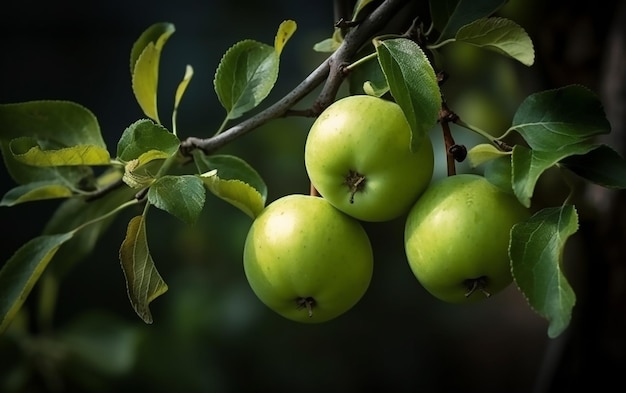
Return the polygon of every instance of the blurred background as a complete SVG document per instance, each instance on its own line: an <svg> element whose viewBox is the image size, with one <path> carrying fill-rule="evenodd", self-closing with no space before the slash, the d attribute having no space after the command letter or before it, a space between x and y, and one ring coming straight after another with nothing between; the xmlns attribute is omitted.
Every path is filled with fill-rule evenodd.
<svg viewBox="0 0 626 393"><path fill-rule="evenodd" d="M257 391L292 392L561 392L586 382L621 381L620 371L626 371L625 194L586 185L579 190L581 229L568 243L564 267L578 298L571 327L557 339L547 338L547 322L535 314L513 286L488 301L470 306L445 305L425 292L410 271L403 249L403 220L364 225L372 240L376 264L371 288L353 310L333 321L319 325L301 325L274 314L255 297L242 274L242 247L251 220L240 211L209 194L201 220L191 228L154 208L148 216L148 242L157 267L170 289L150 305L155 322L147 326L136 315L129 303L117 253L132 212L122 212L88 258L75 266L61 281L52 327L43 330L37 323L38 287L33 291L18 319L0 341L0 392L234 392ZM212 80L221 56L232 44L249 37L272 45L277 26L285 19L294 19L299 27L282 54L279 82L259 110L291 90L327 56L311 50L315 43L331 36L335 17L332 1L149 1L47 2L24 0L3 5L0 29L0 104L51 98L78 102L95 113L111 153L124 129L143 115L131 91L129 67L130 48L145 28L156 22L172 22L177 27L162 53L159 112L169 115L175 89L189 63L196 71L178 110L179 136L212 136L226 115L214 93ZM625 86L626 9L624 1L590 2L511 0L498 14L516 21L528 31L535 45L536 63L529 68L492 54L457 45L447 48L449 80L443 88L451 107L466 121L496 134L507 129L516 107L528 94L573 83L585 85L600 95L614 131L605 141L625 154ZM312 118L285 118L271 122L220 150L240 156L258 170L269 187L268 203L284 195L310 191L303 160L304 143ZM40 233L59 201L47 201L0 208L0 221L5 229L1 238L0 265L20 246ZM546 173L534 198L535 207L561 204L561 181ZM432 137L438 151L436 177L445 175L445 161L441 133L433 129ZM481 141L466 131L454 128L456 141L470 146ZM4 167L0 167L0 194L14 186ZM304 110L313 97L297 105ZM465 163L457 171L471 171Z"/></svg>

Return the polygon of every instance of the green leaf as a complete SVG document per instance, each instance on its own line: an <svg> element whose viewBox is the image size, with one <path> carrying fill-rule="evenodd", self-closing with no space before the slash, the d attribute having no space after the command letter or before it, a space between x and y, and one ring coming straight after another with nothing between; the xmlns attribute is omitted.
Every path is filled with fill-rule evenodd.
<svg viewBox="0 0 626 393"><path fill-rule="evenodd" d="M124 168L124 173L122 179L130 188L139 189L149 186L155 180L160 168L163 164L165 159L169 157L168 153L156 150L150 150L140 155L139 158L128 161Z"/></svg>
<svg viewBox="0 0 626 393"><path fill-rule="evenodd" d="M156 269L154 262L150 254L147 241L145 222L144 216L136 216L129 221L126 236L121 246L119 254L122 268L125 276L128 294L130 301L136 313L144 322L149 324L153 322L153 318L148 305L155 299L167 291L168 287Z"/></svg>
<svg viewBox="0 0 626 393"><path fill-rule="evenodd" d="M9 143L9 147L15 159L20 162L28 165L48 167L51 166L78 166L85 165L90 166L110 164L110 156L108 150L99 146L91 145L77 145L63 148L46 150L42 149L35 138L29 137L23 137L14 139Z"/></svg>
<svg viewBox="0 0 626 393"><path fill-rule="evenodd" d="M156 23L146 29L135 43L131 51L130 67L132 80L132 89L138 103L146 115L160 124L158 113L157 98L160 56L162 49L169 37L174 33L175 29L174 25L170 23Z"/></svg>
<svg viewBox="0 0 626 393"><path fill-rule="evenodd" d="M461 27L479 19L489 16L499 9L508 0L430 0L429 3L432 17L435 28L440 32L440 36L437 38L436 43L440 43L443 41L454 38L457 32Z"/></svg>
<svg viewBox="0 0 626 393"><path fill-rule="evenodd" d="M95 190L95 176L92 168L88 166L41 167L24 164L16 159L10 149L10 142L0 142L0 150L2 154L5 166L12 179L18 184L22 185L26 185L32 182L49 182L64 185L73 190L86 192Z"/></svg>
<svg viewBox="0 0 626 393"><path fill-rule="evenodd" d="M18 249L0 270L0 313L1 317L0 328L0 335L4 332L30 293L35 284L60 246L72 238L73 232L61 234L40 236L32 239Z"/></svg>
<svg viewBox="0 0 626 393"><path fill-rule="evenodd" d="M542 209L526 221L517 224L512 228L509 252L512 266L512 273L517 285L526 298L530 306L540 315L549 321L548 336L554 338L560 335L569 325L576 297L561 269L564 248L568 238L578 230L578 217L574 206L570 205L559 207Z"/></svg>
<svg viewBox="0 0 626 393"><path fill-rule="evenodd" d="M381 41L376 48L380 64L385 76L392 95L404 112L412 132L410 149L416 151L419 143L423 138L436 123L441 106L441 95L436 75L427 57L418 45L409 39L399 38Z"/></svg>
<svg viewBox="0 0 626 393"><path fill-rule="evenodd" d="M250 187L250 185L239 180L224 180L218 177L216 169L201 175L202 180L208 189L216 196L228 202L242 211L247 215L254 219L263 210L264 206L261 196L256 189Z"/></svg>
<svg viewBox="0 0 626 393"><path fill-rule="evenodd" d="M205 200L206 192L202 181L197 176L189 175L181 176L164 176L156 180L151 186L148 193L148 201L153 205L173 215L189 225L195 223L202 210Z"/></svg>
<svg viewBox="0 0 626 393"><path fill-rule="evenodd" d="M488 161L504 156L510 156L511 152L504 152L498 149L492 144L478 144L473 147L468 151L467 156L471 167L476 167Z"/></svg>
<svg viewBox="0 0 626 393"><path fill-rule="evenodd" d="M534 62L534 51L532 41L525 30L520 26L514 22L508 19L491 17L492 18L482 18L460 28L456 34L455 38L457 42L463 42L508 56L527 66L531 66Z"/></svg>
<svg viewBox="0 0 626 393"><path fill-rule="evenodd" d="M601 145L585 154L565 158L561 162L564 166L583 178L594 183L609 188L626 189L626 160L620 156L617 152L607 145Z"/></svg>
<svg viewBox="0 0 626 393"><path fill-rule="evenodd" d="M265 99L272 89L278 77L279 58L273 47L253 40L245 40L236 44L227 51L221 61L216 72L214 83L215 90L221 103L226 110L228 119L235 119L252 109Z"/></svg>
<svg viewBox="0 0 626 393"><path fill-rule="evenodd" d="M384 74L378 61L366 61L353 69L348 75L349 89L351 95L365 94L378 97L381 97L389 91L389 87Z"/></svg>
<svg viewBox="0 0 626 393"><path fill-rule="evenodd" d="M605 134L610 132L610 124L607 119L600 101L595 94L585 87L578 85L570 85L562 88L536 93L528 96L517 109L510 128L507 133L513 130L517 131L526 141L533 150L550 151L556 150L564 146L578 143L598 134Z"/></svg>
<svg viewBox="0 0 626 393"><path fill-rule="evenodd" d="M64 198L72 197L73 193L71 189L63 185L54 182L44 181L37 182L33 182L13 188L6 193L0 202L0 206L13 206L22 203L41 200Z"/></svg>
<svg viewBox="0 0 626 393"><path fill-rule="evenodd" d="M8 104L0 104L0 140L8 141L20 137L31 137L36 139L44 149L68 147L79 145L91 145L106 148L97 120L91 111L76 103L67 101L31 101L22 103Z"/></svg>
<svg viewBox="0 0 626 393"><path fill-rule="evenodd" d="M162 126L155 123L148 119L143 119L137 121L129 126L124 132L118 142L117 151L117 156L120 160L127 161L139 158L143 154L152 151L158 151L163 152L170 156L177 153L180 141L177 137Z"/></svg>
<svg viewBox="0 0 626 393"><path fill-rule="evenodd" d="M512 161L512 180L514 192L518 199L524 206L529 207L531 203L531 198L540 175L564 158L574 155L580 155L585 154L597 148L599 146L584 142L574 145L567 145L558 150L552 151L538 151L529 149L521 145L516 145L513 150Z"/></svg>
<svg viewBox="0 0 626 393"><path fill-rule="evenodd" d="M79 145L92 145L106 149L96 117L89 110L78 104L67 101L32 101L23 103L0 105L0 148L6 168L14 181L19 184L25 184L36 181L55 181L74 189L89 190L95 179L92 169L86 166L64 167L34 167L20 162L15 159L10 151L9 144L11 140L23 137L34 137L43 149L56 149Z"/></svg>
<svg viewBox="0 0 626 393"><path fill-rule="evenodd" d="M335 27L332 37L323 40L314 44L313 49L314 51L324 53L332 53L340 47L343 42L343 38L341 34L341 29Z"/></svg>
<svg viewBox="0 0 626 393"><path fill-rule="evenodd" d="M278 76L280 55L285 44L296 29L295 21L284 21L279 27L275 40L275 47L253 40L240 41L229 49L224 55L216 71L214 79L214 86L220 102L226 110L228 119L235 119L259 105L267 96L274 86Z"/></svg>
<svg viewBox="0 0 626 393"><path fill-rule="evenodd" d="M512 194L514 193L512 183L512 170L511 155L496 158L486 163L483 175L488 181L507 193Z"/></svg>
<svg viewBox="0 0 626 393"><path fill-rule="evenodd" d="M224 180L240 180L245 183L248 184L258 192L264 203L267 197L267 187L264 181L256 170L245 161L238 157L230 155L214 155L208 156L197 150L193 152L194 160L199 173L205 173L215 169L218 171L218 176Z"/></svg>
<svg viewBox="0 0 626 393"><path fill-rule="evenodd" d="M267 188L264 182L258 173L248 164L243 160L234 156L224 155L206 156L200 152L194 152L194 159L206 187L215 195L236 207L252 218L254 218L264 209L267 196Z"/></svg>

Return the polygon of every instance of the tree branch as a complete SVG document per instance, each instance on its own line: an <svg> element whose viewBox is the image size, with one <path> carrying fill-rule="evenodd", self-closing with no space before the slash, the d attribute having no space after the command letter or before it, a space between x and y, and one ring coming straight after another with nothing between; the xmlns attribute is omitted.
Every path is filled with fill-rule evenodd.
<svg viewBox="0 0 626 393"><path fill-rule="evenodd" d="M288 114L289 109L319 86L326 79L324 87L308 114L316 116L334 101L340 86L346 75L344 67L364 44L379 30L406 4L409 0L386 0L357 26L348 32L341 46L295 88L281 99L263 111L213 137L204 139L191 136L181 143L180 150L183 155L188 156L193 149L201 149L205 154L209 154L224 146L239 137L271 120Z"/></svg>

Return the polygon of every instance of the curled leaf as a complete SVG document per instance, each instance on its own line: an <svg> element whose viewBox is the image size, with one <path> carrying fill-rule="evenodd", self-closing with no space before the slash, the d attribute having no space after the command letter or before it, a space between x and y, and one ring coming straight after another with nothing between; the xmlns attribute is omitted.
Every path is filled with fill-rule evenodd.
<svg viewBox="0 0 626 393"><path fill-rule="evenodd" d="M12 140L9 145L14 158L19 162L33 166L51 167L58 166L87 166L106 165L110 164L110 156L108 150L99 146L93 145L78 145L56 149L45 150L40 147L36 139L29 137L23 137Z"/></svg>

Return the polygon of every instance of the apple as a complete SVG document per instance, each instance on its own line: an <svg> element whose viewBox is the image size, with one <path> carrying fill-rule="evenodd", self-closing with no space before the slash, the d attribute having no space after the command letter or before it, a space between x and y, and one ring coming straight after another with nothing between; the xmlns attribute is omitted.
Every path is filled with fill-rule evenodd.
<svg viewBox="0 0 626 393"><path fill-rule="evenodd" d="M313 196L293 194L282 197L268 205L254 221L246 237L243 258L245 275L253 291L262 302L277 313L291 320L310 323L327 321L335 318L352 308L362 297L368 288L373 272L373 252L368 236L359 222L336 209L325 199Z"/></svg>
<svg viewBox="0 0 626 393"><path fill-rule="evenodd" d="M434 160L432 143L428 136L424 137L415 153L410 150L411 131L402 110L396 103L377 97L365 95L355 95L339 99L324 110L312 125L305 144L305 167L313 187L336 208L360 220L376 222L391 220L405 214L429 184L433 174Z"/></svg>
<svg viewBox="0 0 626 393"><path fill-rule="evenodd" d="M425 289L439 299L453 303L463 303L481 300L499 292L508 286L512 281L508 251L510 231L513 225L529 217L530 211L519 203L515 196L499 189L483 177L475 174L459 174L434 181L408 213L405 228L405 251L410 266L414 274Z"/></svg>

